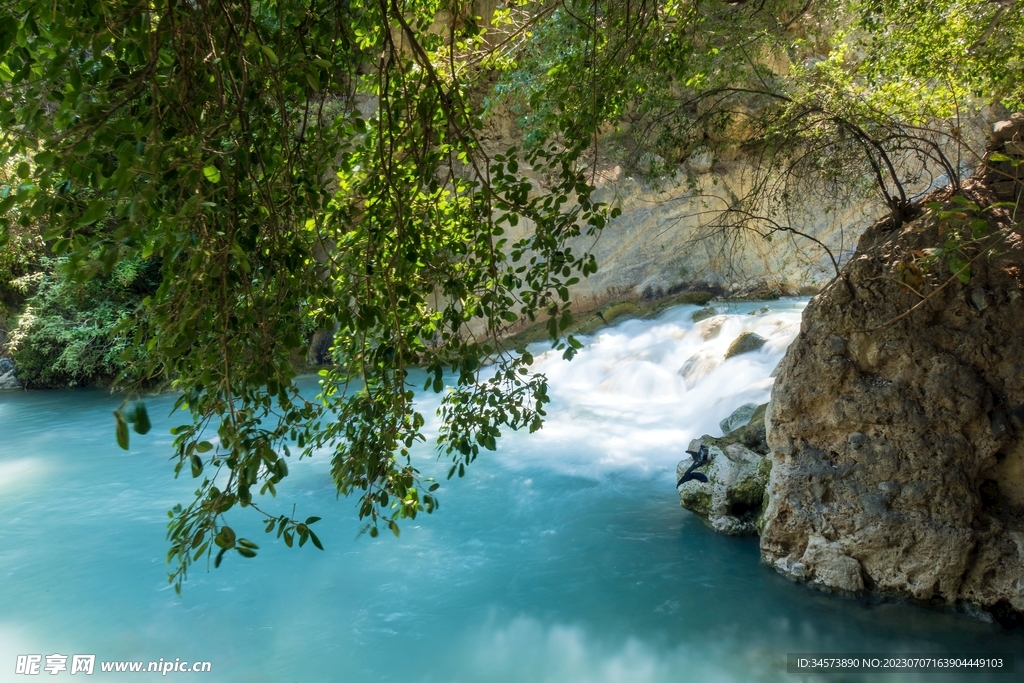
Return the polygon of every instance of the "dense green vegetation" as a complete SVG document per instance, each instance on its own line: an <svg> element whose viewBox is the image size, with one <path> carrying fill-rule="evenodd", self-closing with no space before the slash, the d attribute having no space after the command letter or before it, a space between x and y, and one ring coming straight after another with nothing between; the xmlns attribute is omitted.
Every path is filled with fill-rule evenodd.
<svg viewBox="0 0 1024 683"><path fill-rule="evenodd" d="M148 382L171 379L192 419L174 429L177 466L199 481L195 501L170 513L172 580L181 583L191 562L230 550L252 557L257 547L224 524L224 514L237 506L254 508L287 544L319 543L308 519L265 510L257 495L277 492L291 456L328 450L339 493L356 494L370 534L437 507L436 482L422 480L408 458L425 422L412 403L411 367L426 368L426 389L443 394L439 448L458 476L508 428L540 428L547 399L545 378L530 371L530 355L511 353L501 339L511 324L547 320L550 339L571 358L579 342L561 335L571 323L568 288L597 268L592 257L567 246L573 236L600 231L616 210L593 202L590 168L604 128L632 115L634 144L676 164L700 148L734 149L760 160L752 191L723 210L721 226L764 222L782 230L776 216L796 190L847 193L874 188L897 221L912 203L907 188L927 168L941 168L956 183L964 168L957 156L980 153L961 124L983 104L1020 105L1024 20L1015 8L978 0L694 3L680 0L516 2L500 7L487 27L463 0L46 0L5 0L0 15L0 158L7 178L0 191L5 281L34 282L15 347L23 370L40 384L58 384L118 373L130 396ZM298 395L293 361L316 329L334 337L333 365L323 371L319 397ZM506 105L521 118L523 144L494 150L479 140L488 114Z"/></svg>
<svg viewBox="0 0 1024 683"><path fill-rule="evenodd" d="M94 277L78 283L62 273L63 259L44 258L38 262L38 272L16 279L15 284L28 300L9 341L9 347L16 361L21 381L31 387L72 386L97 382L130 382L144 350L131 346L121 327L131 319L144 295L155 288L151 264L126 260L118 263L109 275Z"/></svg>

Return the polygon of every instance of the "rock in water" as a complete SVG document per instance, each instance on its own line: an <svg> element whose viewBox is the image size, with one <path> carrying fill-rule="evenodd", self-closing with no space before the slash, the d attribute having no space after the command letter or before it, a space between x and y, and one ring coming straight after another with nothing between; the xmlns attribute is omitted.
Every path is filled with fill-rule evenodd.
<svg viewBox="0 0 1024 683"><path fill-rule="evenodd" d="M1024 247L1003 213L986 210L993 195L978 183L965 185L966 198L984 208L977 213L989 222L987 233L1003 237L990 255L973 261L968 285L955 280L938 290L953 275L946 264L926 274L923 286L931 298L907 316L897 319L922 299L900 283L900 273L921 254L944 243L938 220L928 212L905 226L883 220L863 234L856 253L838 278L810 302L803 315L802 331L781 363L767 414L767 441L772 451L771 481L761 540L762 559L786 575L832 590L857 593L867 587L878 593L962 606L978 605L1005 623L1022 623L1024 616L1024 355L1024 297L1013 295L1024 290ZM925 200L952 206L948 192L937 192ZM984 292L983 306L974 292Z"/></svg>
<svg viewBox="0 0 1024 683"><path fill-rule="evenodd" d="M691 315L693 322L698 322L716 315L716 309L712 306L707 306L696 311Z"/></svg>
<svg viewBox="0 0 1024 683"><path fill-rule="evenodd" d="M706 352L699 352L688 359L683 365L678 372L683 378L686 386L688 390L696 387L705 376L721 363L721 357L716 354L711 353Z"/></svg>
<svg viewBox="0 0 1024 683"><path fill-rule="evenodd" d="M745 353L757 350L763 346L767 340L755 333L751 332L745 332L736 338L729 347L725 356L726 359Z"/></svg>
<svg viewBox="0 0 1024 683"><path fill-rule="evenodd" d="M748 403L738 408L726 418L719 423L722 430L723 434L727 434L739 428L748 424L758 407L758 404Z"/></svg>
<svg viewBox="0 0 1024 683"><path fill-rule="evenodd" d="M689 481L678 487L681 506L695 514L717 532L734 535L756 534L764 505L764 494L769 474L770 462L766 456L755 452L738 443L732 443L706 436L701 439L691 442L689 450L697 451L702 443L708 445L708 463L699 469L708 477L709 482ZM681 478L694 460L688 457L677 465L677 479Z"/></svg>
<svg viewBox="0 0 1024 683"><path fill-rule="evenodd" d="M705 341L716 338L720 335L723 326L726 319L726 316L715 316L699 323L695 327Z"/></svg>

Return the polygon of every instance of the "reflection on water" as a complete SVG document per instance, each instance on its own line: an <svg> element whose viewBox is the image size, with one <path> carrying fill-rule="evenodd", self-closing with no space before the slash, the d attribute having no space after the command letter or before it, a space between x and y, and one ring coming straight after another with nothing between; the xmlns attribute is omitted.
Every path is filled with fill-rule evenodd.
<svg viewBox="0 0 1024 683"><path fill-rule="evenodd" d="M330 681L497 682L657 682L840 681L841 677L785 674L786 652L1024 652L1024 637L970 619L899 604L868 605L795 586L758 563L757 540L717 536L677 505L673 471L689 439L710 432L739 404L767 400L771 372L798 330L800 302L778 302L769 316L746 316L756 305L735 307L729 316L691 324L692 307L675 308L656 321L628 321L588 338L588 347L570 364L534 349L538 367L550 377L553 403L544 431L511 436L473 465L467 478L443 484L440 510L403 528L402 538L359 539L352 501L336 500L326 460L296 462L271 509L324 517L317 529L327 551L288 549L261 533L255 519L233 512L230 522L263 546L256 561L233 557L218 570L193 572L180 599L165 584L165 510L187 498L194 485L171 477L168 427L182 420L165 418L173 398L152 399L153 431L124 452L115 446L111 413L119 401L98 391L2 394L0 404L0 671L13 671L16 654L93 653L100 660L210 660L209 681L324 682ZM742 331L754 331L769 340L761 350L723 361L728 344ZM849 681L935 681L929 674L854 675ZM424 449L419 466L442 479L448 468ZM1013 680L970 673L941 675L943 681ZM695 356L702 358L702 374L684 378L679 372ZM437 397L423 397L424 412L431 413Z"/></svg>

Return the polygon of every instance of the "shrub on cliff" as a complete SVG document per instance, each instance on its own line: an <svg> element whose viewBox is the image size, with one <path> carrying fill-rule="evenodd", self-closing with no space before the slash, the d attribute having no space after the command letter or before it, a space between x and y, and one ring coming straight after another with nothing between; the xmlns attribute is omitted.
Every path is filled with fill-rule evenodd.
<svg viewBox="0 0 1024 683"><path fill-rule="evenodd" d="M77 283L62 272L60 260L43 258L41 271L14 280L13 285L27 298L25 308L11 333L9 348L17 363L20 380L28 387L72 386L88 383L135 379L137 363L143 351L133 346L122 325L136 310L148 285L148 274L137 262L127 261L120 263L110 276Z"/></svg>

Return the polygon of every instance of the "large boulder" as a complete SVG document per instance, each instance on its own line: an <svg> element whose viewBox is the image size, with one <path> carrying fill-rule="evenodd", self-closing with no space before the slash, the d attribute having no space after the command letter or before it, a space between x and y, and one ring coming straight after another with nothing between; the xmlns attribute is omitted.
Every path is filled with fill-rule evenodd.
<svg viewBox="0 0 1024 683"><path fill-rule="evenodd" d="M801 332L781 363L767 414L767 440L771 450L770 498L761 539L762 558L782 573L835 591L869 591L986 610L1005 623L1019 623L1024 613L1024 439L1024 243L1004 209L990 208L995 198L985 186L970 183L964 191L969 205L953 203L948 191L928 197L943 207L900 226L886 220L867 230L841 276L811 301L804 312ZM931 258L928 269L919 265L947 241L960 220L976 222L972 229L994 247L990 254L973 257L965 284L951 271L949 260ZM988 222L980 232L979 217Z"/></svg>

